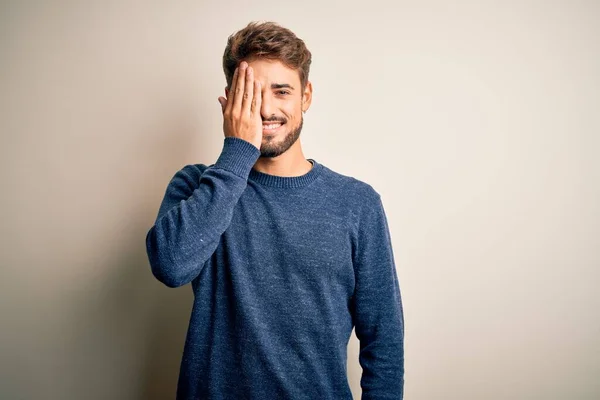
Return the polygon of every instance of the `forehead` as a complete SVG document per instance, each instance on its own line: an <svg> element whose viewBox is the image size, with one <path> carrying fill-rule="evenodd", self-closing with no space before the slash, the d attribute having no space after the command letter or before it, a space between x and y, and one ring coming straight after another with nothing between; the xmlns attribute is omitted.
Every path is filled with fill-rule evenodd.
<svg viewBox="0 0 600 400"><path fill-rule="evenodd" d="M288 67L278 60L255 59L253 60L248 60L248 65L253 68L255 78L259 79L263 84L278 83L287 83L294 86L299 85L300 80L298 71Z"/></svg>

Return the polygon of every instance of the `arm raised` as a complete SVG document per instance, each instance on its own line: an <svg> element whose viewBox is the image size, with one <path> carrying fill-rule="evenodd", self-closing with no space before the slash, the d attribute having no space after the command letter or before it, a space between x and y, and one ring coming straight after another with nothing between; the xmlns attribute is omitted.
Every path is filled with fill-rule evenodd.
<svg viewBox="0 0 600 400"><path fill-rule="evenodd" d="M246 187L249 172L261 153L254 145L239 138L225 137L222 152L216 163L200 172L196 166L189 165L177 172L168 185L155 222L146 235L146 247L153 275L160 281L170 287L178 287L190 282L199 275L205 263L215 251L222 235L231 223L234 208Z"/></svg>

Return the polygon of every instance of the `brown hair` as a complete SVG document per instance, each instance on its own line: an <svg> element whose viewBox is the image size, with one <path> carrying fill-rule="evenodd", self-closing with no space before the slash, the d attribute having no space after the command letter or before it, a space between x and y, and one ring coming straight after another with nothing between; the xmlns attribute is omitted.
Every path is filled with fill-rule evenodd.
<svg viewBox="0 0 600 400"><path fill-rule="evenodd" d="M229 36L223 57L223 68L227 82L227 88L231 87L233 76L235 69L242 60L261 58L280 61L289 68L297 70L300 78L302 91L304 91L308 78L311 61L311 54L303 40L299 39L292 31L273 22L250 22L245 28Z"/></svg>

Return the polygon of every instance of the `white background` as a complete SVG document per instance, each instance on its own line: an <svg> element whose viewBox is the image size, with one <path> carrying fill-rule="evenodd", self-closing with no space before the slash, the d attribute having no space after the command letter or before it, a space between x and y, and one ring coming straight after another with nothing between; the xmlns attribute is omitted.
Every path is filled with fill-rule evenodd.
<svg viewBox="0 0 600 400"><path fill-rule="evenodd" d="M310 76L315 92L301 137L305 154L336 171L368 182L381 193L389 221L405 309L406 339L406 400L600 399L600 272L600 50L600 3L592 1L444 1L292 2L259 0L246 2L2 1L0 11L0 130L1 134L0 281L0 396L5 399L173 399L192 298L191 286L170 290L152 277L145 251L145 234L153 223L170 177L187 163L214 163L223 145L222 119L218 96L224 95L225 80L221 66L227 36L254 20L273 20L291 29L304 40L314 56ZM356 399L360 398L358 344L354 335L349 345L349 380Z"/></svg>

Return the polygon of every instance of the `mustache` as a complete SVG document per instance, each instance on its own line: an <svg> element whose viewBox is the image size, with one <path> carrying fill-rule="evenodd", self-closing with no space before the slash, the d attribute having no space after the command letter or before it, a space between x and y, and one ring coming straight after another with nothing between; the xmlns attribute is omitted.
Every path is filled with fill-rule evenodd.
<svg viewBox="0 0 600 400"><path fill-rule="evenodd" d="M277 122L282 123L282 124L287 122L287 120L282 118L271 117L271 118L261 120L264 122Z"/></svg>

